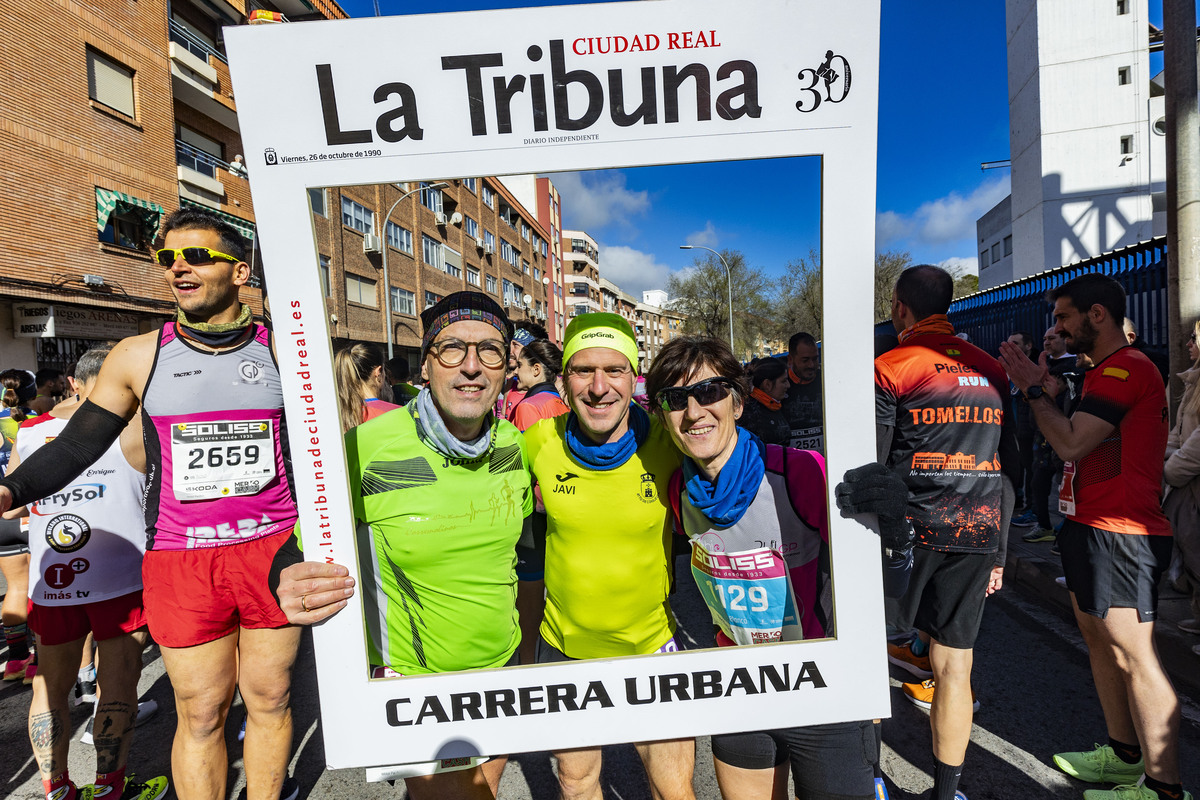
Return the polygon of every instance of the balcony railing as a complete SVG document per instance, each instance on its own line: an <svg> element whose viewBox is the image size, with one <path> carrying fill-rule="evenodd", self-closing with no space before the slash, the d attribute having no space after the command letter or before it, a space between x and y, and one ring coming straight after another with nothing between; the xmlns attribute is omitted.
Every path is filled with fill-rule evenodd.
<svg viewBox="0 0 1200 800"><path fill-rule="evenodd" d="M210 54L222 62L227 63L227 58L222 52L190 31L182 25L170 19L169 24L169 38L186 49L198 58L207 63Z"/></svg>
<svg viewBox="0 0 1200 800"><path fill-rule="evenodd" d="M210 178L216 179L217 170L223 169L235 174L241 174L244 178L244 172L240 173L232 169L229 163L195 147L181 140L176 139L177 164L193 170Z"/></svg>

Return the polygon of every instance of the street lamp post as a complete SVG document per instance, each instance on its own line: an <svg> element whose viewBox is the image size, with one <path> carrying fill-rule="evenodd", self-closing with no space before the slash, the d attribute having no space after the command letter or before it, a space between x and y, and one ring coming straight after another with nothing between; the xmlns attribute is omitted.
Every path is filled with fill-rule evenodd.
<svg viewBox="0 0 1200 800"><path fill-rule="evenodd" d="M712 248L704 246L682 245L678 248L682 250L703 249L715 254L726 270L727 274L727 282L729 313L729 339L731 350L736 353L734 342L733 313L732 298L731 270L728 264L720 253Z"/></svg>
<svg viewBox="0 0 1200 800"><path fill-rule="evenodd" d="M418 184L417 188L407 191L391 205L383 219L382 242L382 268L385 291L384 296L384 313L387 331L386 333L387 357L389 361L394 357L393 346L394 335L391 317L392 311L390 301L390 284L388 274L388 253L389 247L386 234L386 226L395 208L404 200L423 189L438 190L450 186L445 182L438 182L424 186Z"/></svg>

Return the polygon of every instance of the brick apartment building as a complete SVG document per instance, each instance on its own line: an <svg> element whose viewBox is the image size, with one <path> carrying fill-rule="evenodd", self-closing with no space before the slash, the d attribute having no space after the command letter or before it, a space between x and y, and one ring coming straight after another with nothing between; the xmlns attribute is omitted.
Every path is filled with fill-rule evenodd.
<svg viewBox="0 0 1200 800"><path fill-rule="evenodd" d="M0 194L0 211L10 233L0 249L0 368L64 367L95 342L153 330L174 313L174 304L150 249L161 244L161 221L180 205L195 204L217 211L253 241L254 217L221 28L246 23L260 11L282 14L290 21L347 17L333 0L98 0L92 5L60 0L48 6L18 5L9 10L9 36L23 44L9 53L10 84L0 98L0 166L11 190ZM442 296L460 289L480 289L498 298L513 319L539 321L559 345L569 316L601 309L597 244L584 232L562 232L561 199L549 178L526 176L464 178L437 182L337 188L310 191L314 235L335 345L350 341L387 342L384 308L390 308L394 352L416 362L420 338L419 312ZM258 315L263 311L260 254L254 250L255 279L242 296ZM41 226L15 224L34 218ZM388 280L382 275L386 247Z"/></svg>
<svg viewBox="0 0 1200 800"><path fill-rule="evenodd" d="M255 10L281 13L291 20L346 17L331 0L171 0L98 0L92 4L63 0L48 4L16 4L6 7L6 36L21 46L6 49L7 84L0 96L0 167L8 190L0 194L0 211L7 233L0 249L0 368L63 367L94 342L151 330L174 312L160 268L149 254L165 215L187 202L214 208L251 238L255 220L244 168L234 163L242 148L221 31L222 26L245 24ZM248 288L242 298L261 312L261 291Z"/></svg>
<svg viewBox="0 0 1200 800"><path fill-rule="evenodd" d="M321 275L335 346L351 341L386 342L385 306L392 312L393 352L417 368L421 336L419 313L450 293L465 289L486 292L503 304L514 322L530 320L546 325L550 315L547 286L551 281L552 260L548 232L502 181L492 176L419 183L405 183L309 190ZM383 249L387 248L388 295L384 297ZM388 220L383 216L396 204Z"/></svg>

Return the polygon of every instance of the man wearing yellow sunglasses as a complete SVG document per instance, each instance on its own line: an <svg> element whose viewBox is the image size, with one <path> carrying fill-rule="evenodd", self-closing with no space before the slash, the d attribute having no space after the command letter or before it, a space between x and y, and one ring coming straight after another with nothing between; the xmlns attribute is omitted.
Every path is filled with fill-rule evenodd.
<svg viewBox="0 0 1200 800"><path fill-rule="evenodd" d="M181 800L215 800L226 797L224 723L236 685L247 708L245 760L248 800L291 800L299 792L286 772L293 730L289 702L291 672L299 641L299 628L289 626L269 586L273 560L291 555L297 514L281 432L283 397L268 330L253 322L250 308L239 301L239 290L251 278L244 239L228 223L205 209L183 208L164 223L164 247L155 254L178 306L176 319L156 331L122 340L107 358L91 394L56 440L41 448L0 484L0 511L55 493L100 456L140 408L147 442L146 556L143 562L144 602L152 636L159 645L175 694L178 722L171 758L175 789Z"/></svg>

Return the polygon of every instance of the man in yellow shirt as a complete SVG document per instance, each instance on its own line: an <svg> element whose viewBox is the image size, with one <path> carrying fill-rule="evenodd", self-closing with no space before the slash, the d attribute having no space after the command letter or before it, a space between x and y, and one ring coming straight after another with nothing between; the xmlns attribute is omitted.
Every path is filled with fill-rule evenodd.
<svg viewBox="0 0 1200 800"><path fill-rule="evenodd" d="M631 400L636 380L637 346L631 325L616 313L593 313L577 317L568 325L563 353L565 398L572 413L537 423L525 433L528 458L547 513L544 575L547 597L538 646L539 663L676 651L675 619L668 602L672 576L668 482L680 465L680 457L664 428ZM688 739L637 744L655 800L695 800L691 784L694 760L694 740ZM561 793L565 800L600 800L601 752L599 747L556 752ZM541 578L539 564L524 563L518 571L525 580Z"/></svg>

